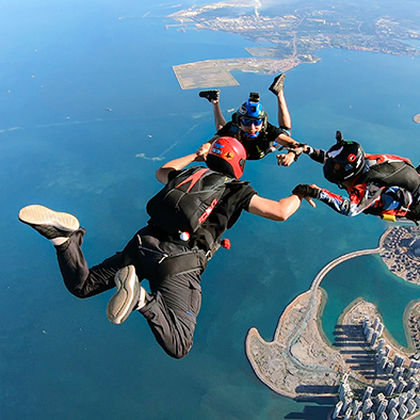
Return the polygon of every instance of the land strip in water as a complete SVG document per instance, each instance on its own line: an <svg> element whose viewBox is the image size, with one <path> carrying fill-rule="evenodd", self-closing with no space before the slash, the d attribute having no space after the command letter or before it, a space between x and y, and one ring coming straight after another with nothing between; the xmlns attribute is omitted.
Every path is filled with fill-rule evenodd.
<svg viewBox="0 0 420 420"><path fill-rule="evenodd" d="M343 372L349 372L351 381L359 387L382 384L388 377L376 366L371 347L361 331L363 319L382 319L376 306L360 298L350 304L340 317L335 331L336 341L333 347L326 337L320 324L320 319L326 299L326 294L320 286L323 279L333 268L349 259L365 255L376 254L384 255L388 260L406 253L416 254L410 246L416 243L416 239L420 233L420 227L398 227L388 229L380 239L378 248L357 251L341 256L327 264L315 277L309 290L295 298L286 308L280 317L273 341L268 343L262 339L256 328L250 328L245 343L247 356L257 376L268 386L280 394L297 399L316 399L329 397L336 394ZM392 354L399 354L407 358L414 354L416 343L420 349L420 303L414 303L406 310L405 321L406 330L409 337L409 348L404 348L394 341L385 326L383 336ZM360 362L362 356L366 365L361 369ZM413 264L417 261L413 255Z"/></svg>

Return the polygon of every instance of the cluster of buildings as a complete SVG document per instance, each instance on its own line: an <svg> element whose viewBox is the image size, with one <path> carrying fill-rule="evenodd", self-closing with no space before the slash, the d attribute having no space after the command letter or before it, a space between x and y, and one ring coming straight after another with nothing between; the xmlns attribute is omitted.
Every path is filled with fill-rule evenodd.
<svg viewBox="0 0 420 420"><path fill-rule="evenodd" d="M387 233L382 245L384 250L381 254L381 256L388 267L390 271L409 281L418 283L420 280L420 260L417 256L416 249L410 249L418 246L418 241L416 241L416 233L418 232L418 228L408 227L400 227L392 229L389 233Z"/></svg>
<svg viewBox="0 0 420 420"><path fill-rule="evenodd" d="M408 322L408 326L413 344L417 351L420 351L420 322L418 318L413 315L409 318Z"/></svg>
<svg viewBox="0 0 420 420"><path fill-rule="evenodd" d="M374 351L377 368L387 379L386 383L376 386L369 386L362 390L353 390L348 382L349 374L344 374L339 385L339 399L332 414L332 419L357 420L388 420L407 419L420 409L420 386L419 382L420 360L409 359L396 353L381 336L384 329L384 325L377 316L372 324L369 319L363 320L362 325L363 332L367 345Z"/></svg>

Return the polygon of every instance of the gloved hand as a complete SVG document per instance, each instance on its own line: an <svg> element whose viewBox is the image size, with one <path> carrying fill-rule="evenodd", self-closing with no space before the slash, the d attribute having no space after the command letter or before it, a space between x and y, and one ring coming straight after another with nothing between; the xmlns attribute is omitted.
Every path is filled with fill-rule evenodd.
<svg viewBox="0 0 420 420"><path fill-rule="evenodd" d="M317 187L306 184L299 184L293 189L292 194L298 195L300 197L304 197L319 198L321 189Z"/></svg>
<svg viewBox="0 0 420 420"><path fill-rule="evenodd" d="M288 152L290 153L284 154L285 153L276 155L278 165L281 166L290 166L295 160L296 162L296 155L293 151L293 153Z"/></svg>
<svg viewBox="0 0 420 420"><path fill-rule="evenodd" d="M207 142L203 144L202 144L198 150L196 152L196 156L195 161L205 161L207 157L207 155L211 148L212 143L211 142Z"/></svg>
<svg viewBox="0 0 420 420"><path fill-rule="evenodd" d="M407 218L414 221L417 225L419 225L420 219L420 195L415 195L413 198L413 202L410 206L410 208L407 214Z"/></svg>

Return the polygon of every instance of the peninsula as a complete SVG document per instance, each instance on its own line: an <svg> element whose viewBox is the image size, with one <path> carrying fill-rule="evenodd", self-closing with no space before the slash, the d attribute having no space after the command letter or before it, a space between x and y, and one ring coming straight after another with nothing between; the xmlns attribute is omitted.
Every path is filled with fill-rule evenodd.
<svg viewBox="0 0 420 420"><path fill-rule="evenodd" d="M406 309L404 320L409 345L406 349L397 344L388 332L375 305L360 298L351 303L340 316L335 333L336 338L333 346L324 336L319 321L325 303L326 295L320 285L326 274L342 262L362 255L379 254L395 274L407 281L414 281L413 276L407 274L417 272L417 282L419 277L420 256L418 252L420 227L391 227L380 237L378 248L356 251L342 256L327 264L315 277L309 290L295 298L282 313L272 342L266 343L255 328L250 329L246 338L246 353L252 367L261 381L279 394L299 400L317 400L328 397L335 398L337 403L332 418L356 418L357 412L380 414L385 413L406 412L402 418L420 411L420 363L417 351L420 347L420 302L414 302ZM408 268L404 270L397 269L403 262ZM349 416L354 408L354 417ZM364 407L367 398L370 402Z"/></svg>
<svg viewBox="0 0 420 420"><path fill-rule="evenodd" d="M238 59L228 59L226 63L220 60L203 61L174 66L174 70L183 89L232 85L236 84L231 76L227 76L220 64L232 63L232 69L273 74L287 70L303 63L316 63L320 59L314 54L323 49L340 49L398 55L420 55L420 47L413 41L420 40L420 25L414 14L403 8L397 8L393 11L382 2L363 2L356 4L341 2L325 1L316 4L310 1L289 2L280 6L263 8L259 1L243 1L232 0L193 6L180 10L167 16L177 23L165 25L167 30L174 29L182 31L197 30L207 30L237 34L249 40L255 45L245 49L252 56ZM219 71L223 73L220 78L214 74ZM209 70L208 81L205 71ZM226 71L229 72L229 64Z"/></svg>
<svg viewBox="0 0 420 420"><path fill-rule="evenodd" d="M275 59L266 58L264 59L250 58L208 60L174 66L173 67L174 72L182 89L202 88L219 86L235 86L239 84L230 72L234 70L239 70L245 72L268 74L274 74L287 71L303 62L310 62L314 63L319 60L311 56L304 58L295 58Z"/></svg>

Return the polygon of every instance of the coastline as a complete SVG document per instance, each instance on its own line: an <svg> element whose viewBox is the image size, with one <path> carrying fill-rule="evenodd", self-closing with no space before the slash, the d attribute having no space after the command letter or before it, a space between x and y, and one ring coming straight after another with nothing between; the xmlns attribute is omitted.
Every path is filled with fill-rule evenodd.
<svg viewBox="0 0 420 420"><path fill-rule="evenodd" d="M385 263L383 253L388 251L393 258L394 254L395 238L406 235L416 236L419 229L391 226L380 236L377 248L354 251L336 258L324 266L314 278L308 290L297 296L285 307L278 321L273 341L267 343L263 340L255 327L251 328L248 332L245 343L247 357L254 371L259 379L277 393L298 400L302 399L315 401L321 397L336 397L339 384L344 376L359 390L369 386L384 387L389 379L384 370L380 369L373 349L376 342L370 343L364 334L362 324L368 319L383 325L378 339L382 336L382 347L386 343L390 357L403 357L402 367L408 368L408 364L415 351L412 333L407 325L418 317L420 325L420 300L414 300L407 306L403 318L407 347L401 346L392 336L384 324L382 316L377 307L360 296L349 303L339 316L335 329L335 341L331 344L322 327L321 317L328 299L328 294L320 285L324 277L336 266L349 259L364 255L378 254ZM418 330L418 344L420 349L420 326ZM402 252L395 252L401 258ZM360 362L361 358L366 360L364 364Z"/></svg>

